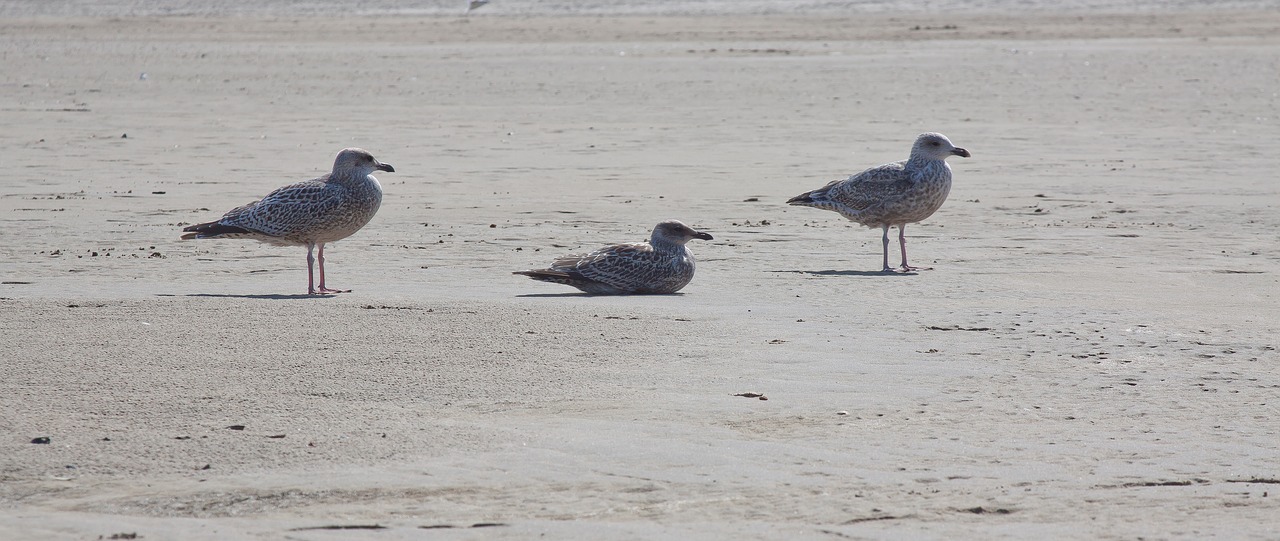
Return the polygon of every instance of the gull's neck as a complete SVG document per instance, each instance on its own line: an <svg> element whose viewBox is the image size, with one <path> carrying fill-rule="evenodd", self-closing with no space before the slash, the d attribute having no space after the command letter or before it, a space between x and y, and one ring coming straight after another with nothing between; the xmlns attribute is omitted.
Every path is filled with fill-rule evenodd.
<svg viewBox="0 0 1280 541"><path fill-rule="evenodd" d="M330 181L347 184L355 183L370 182L378 184L377 178L372 175L372 171L365 171L346 169L335 169L330 176Z"/></svg>
<svg viewBox="0 0 1280 541"><path fill-rule="evenodd" d="M653 246L654 250L660 252L679 252L684 250L684 244L672 241L657 234L651 236L650 245Z"/></svg>
<svg viewBox="0 0 1280 541"><path fill-rule="evenodd" d="M937 159L913 155L905 165L905 169L914 176L927 178L942 177L949 177L950 173L950 168L944 159Z"/></svg>
<svg viewBox="0 0 1280 541"><path fill-rule="evenodd" d="M922 153L912 153L906 163L906 167L913 169L931 167L936 167L940 164L945 165L945 159L939 159L931 157Z"/></svg>

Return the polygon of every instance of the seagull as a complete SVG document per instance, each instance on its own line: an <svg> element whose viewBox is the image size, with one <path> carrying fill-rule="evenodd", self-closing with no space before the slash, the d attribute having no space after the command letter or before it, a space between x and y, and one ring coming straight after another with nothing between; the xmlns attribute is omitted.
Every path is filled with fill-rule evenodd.
<svg viewBox="0 0 1280 541"><path fill-rule="evenodd" d="M925 133L918 136L907 160L888 163L871 168L842 180L832 181L822 188L793 197L786 202L792 205L813 207L837 212L850 220L869 227L880 227L883 231L883 272L893 272L888 260L889 230L891 226L898 226L902 260L898 272L907 272L929 268L908 266L905 242L905 225L926 219L942 206L950 191L953 174L945 159L952 156L971 157L969 150L954 146L947 137L939 133Z"/></svg>
<svg viewBox="0 0 1280 541"><path fill-rule="evenodd" d="M677 292L692 280L695 269L695 260L685 244L692 239L713 240L710 234L694 230L678 220L667 220L656 225L648 242L619 244L599 249L586 254L564 256L555 260L549 268L513 272L536 280L569 285L590 294L667 294Z"/></svg>
<svg viewBox="0 0 1280 541"><path fill-rule="evenodd" d="M396 170L389 164L379 162L367 151L357 148L347 148L338 153L331 173L314 179L283 186L260 200L233 209L215 221L185 227L181 239L246 238L283 246L307 246L308 295L350 292L328 288L325 281L324 252L325 244L343 239L355 233L370 221L379 208L382 198L382 190L378 180L371 174L374 170L392 172ZM315 287L313 268L317 258L319 263L319 288ZM312 255L318 246L318 255Z"/></svg>

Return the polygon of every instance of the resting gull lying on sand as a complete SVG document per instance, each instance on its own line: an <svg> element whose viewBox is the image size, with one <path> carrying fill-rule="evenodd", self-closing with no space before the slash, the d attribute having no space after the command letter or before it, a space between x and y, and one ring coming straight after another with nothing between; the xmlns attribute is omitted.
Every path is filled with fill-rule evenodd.
<svg viewBox="0 0 1280 541"><path fill-rule="evenodd" d="M793 197L787 203L800 206L808 206L837 212L850 220L869 227L880 227L883 231L883 272L893 271L888 260L889 228L894 225L898 226L902 260L899 271L906 272L925 269L908 266L905 244L905 225L926 219L942 206L950 191L952 175L945 159L953 155L971 157L968 150L954 146L948 138L938 133L925 133L918 136L907 160L889 163L871 168L842 180L832 181L822 188Z"/></svg>
<svg viewBox="0 0 1280 541"><path fill-rule="evenodd" d="M382 192L379 182L371 173L376 170L395 172L391 165L379 162L367 151L356 148L346 148L337 155L332 172L322 177L281 187L260 200L231 210L219 220L185 227L181 239L227 238L247 238L278 245L299 245L308 247L308 294L342 293L350 290L329 289L325 284L324 250L325 244L343 239L355 233L368 223L380 207ZM315 287L313 269L316 258L319 262L319 288ZM317 246L319 255L312 256Z"/></svg>
<svg viewBox="0 0 1280 541"><path fill-rule="evenodd" d="M712 240L712 235L694 230L676 219L659 223L654 229L649 242L613 245L586 254L565 256L555 260L549 268L514 272L538 280L569 285L591 294L665 294L677 292L691 281L695 270L694 258L685 245L690 239Z"/></svg>

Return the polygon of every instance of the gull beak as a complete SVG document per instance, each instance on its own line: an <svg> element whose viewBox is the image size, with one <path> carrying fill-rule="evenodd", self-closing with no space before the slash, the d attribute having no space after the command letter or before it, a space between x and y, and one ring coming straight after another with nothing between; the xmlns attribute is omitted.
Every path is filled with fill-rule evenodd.
<svg viewBox="0 0 1280 541"><path fill-rule="evenodd" d="M393 166L389 164L379 162L375 167L375 169L387 172L396 172Z"/></svg>
<svg viewBox="0 0 1280 541"><path fill-rule="evenodd" d="M967 158L972 157L969 151L963 148L956 147L951 151L952 154Z"/></svg>
<svg viewBox="0 0 1280 541"><path fill-rule="evenodd" d="M695 238L705 240L713 240L712 235L704 232L696 232L692 235L694 239Z"/></svg>

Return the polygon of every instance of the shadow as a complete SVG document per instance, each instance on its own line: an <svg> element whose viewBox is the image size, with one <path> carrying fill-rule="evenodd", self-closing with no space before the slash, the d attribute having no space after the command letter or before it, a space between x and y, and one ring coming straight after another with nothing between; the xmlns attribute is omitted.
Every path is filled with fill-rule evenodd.
<svg viewBox="0 0 1280 541"><path fill-rule="evenodd" d="M337 296L334 294L312 295L308 294L294 294L290 295L286 294L188 294L180 296L192 297L231 298L275 300L287 300L325 298L331 298ZM155 296L164 297L175 297L180 295L166 294L158 294Z"/></svg>
<svg viewBox="0 0 1280 541"><path fill-rule="evenodd" d="M629 294L594 294L583 292L572 292L568 293L537 293L514 295L518 298L552 298L575 297L617 297L640 296L650 297L671 296L682 296L685 294L680 292L664 294L643 293Z"/></svg>
<svg viewBox="0 0 1280 541"><path fill-rule="evenodd" d="M775 270L768 272L781 273L791 273L822 276L850 276L873 277L890 277L913 276L918 275L917 271L903 273L890 271L868 271L846 270Z"/></svg>
<svg viewBox="0 0 1280 541"><path fill-rule="evenodd" d="M583 292L577 292L575 293L540 293L524 294L514 295L518 298L548 298L571 297L592 297L598 295L593 295Z"/></svg>

